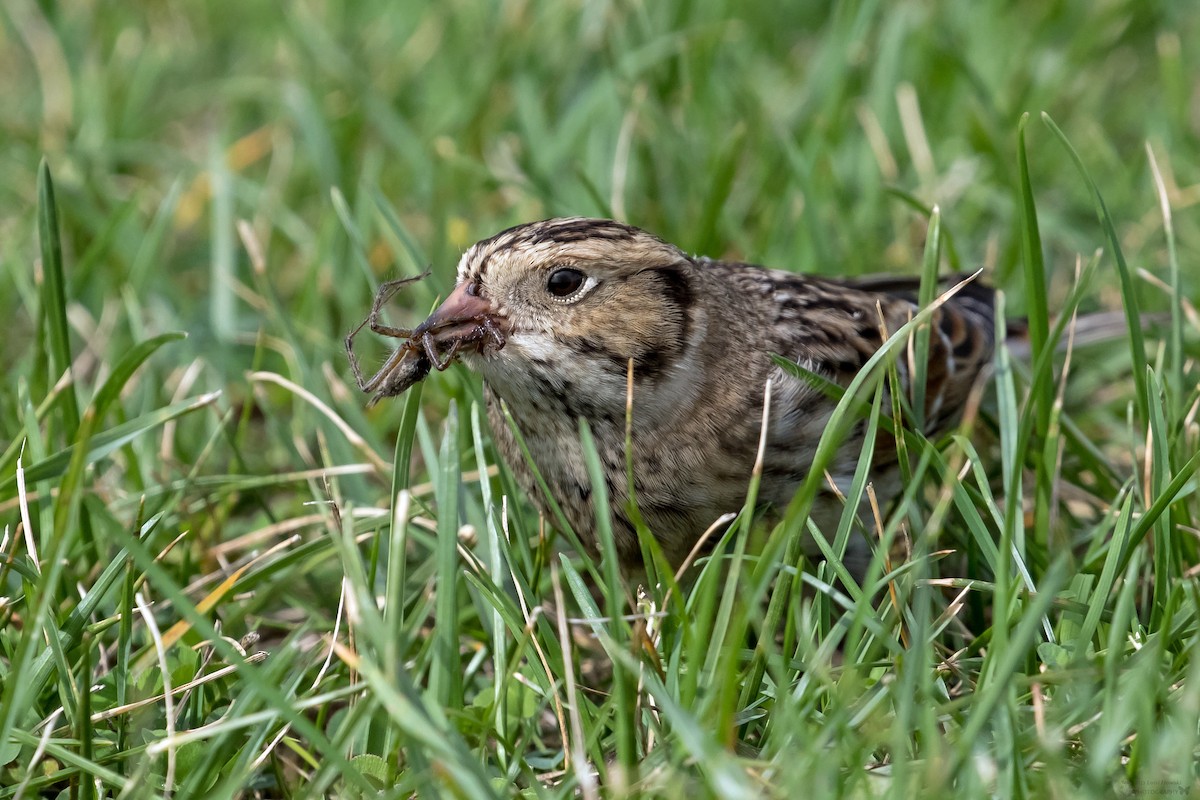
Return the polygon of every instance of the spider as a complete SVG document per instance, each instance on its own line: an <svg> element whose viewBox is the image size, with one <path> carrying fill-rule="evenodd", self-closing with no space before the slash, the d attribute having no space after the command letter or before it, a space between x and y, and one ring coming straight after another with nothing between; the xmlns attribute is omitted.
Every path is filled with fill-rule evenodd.
<svg viewBox="0 0 1200 800"><path fill-rule="evenodd" d="M489 341L498 348L503 347L505 338L492 319L483 315L465 318L439 319L436 314L414 329L389 326L380 321L383 306L405 285L426 277L431 273L427 271L421 275L385 282L378 288L369 316L346 336L345 345L350 365L359 389L365 392L374 392L370 405L385 397L398 395L426 377L432 367L444 372L455 359L464 345L477 344ZM388 357L383 366L369 379L365 379L352 346L354 338L365 327L382 336L404 340ZM467 332L449 337L436 338L436 334L464 325L471 325ZM439 353L439 346L448 341L450 345L443 355Z"/></svg>

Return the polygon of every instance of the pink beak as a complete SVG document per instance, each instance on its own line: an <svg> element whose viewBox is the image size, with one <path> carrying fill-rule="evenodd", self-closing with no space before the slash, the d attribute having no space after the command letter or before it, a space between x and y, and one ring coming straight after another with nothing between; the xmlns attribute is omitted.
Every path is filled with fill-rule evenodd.
<svg viewBox="0 0 1200 800"><path fill-rule="evenodd" d="M458 284L446 300L422 323L413 332L413 340L431 341L436 352L457 352L467 349L481 350L484 344L490 341L499 348L504 344L503 320L493 312L490 302L478 294L476 285L468 281Z"/></svg>

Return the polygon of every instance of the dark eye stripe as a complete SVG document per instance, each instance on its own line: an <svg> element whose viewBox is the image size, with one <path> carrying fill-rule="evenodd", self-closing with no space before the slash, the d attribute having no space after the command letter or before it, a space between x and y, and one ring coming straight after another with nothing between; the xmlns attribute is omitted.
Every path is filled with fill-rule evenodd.
<svg viewBox="0 0 1200 800"><path fill-rule="evenodd" d="M658 269L653 271L660 281L662 294L678 316L680 327L679 341L685 343L689 340L690 332L690 311L695 301L693 288L687 276L683 271L676 269Z"/></svg>

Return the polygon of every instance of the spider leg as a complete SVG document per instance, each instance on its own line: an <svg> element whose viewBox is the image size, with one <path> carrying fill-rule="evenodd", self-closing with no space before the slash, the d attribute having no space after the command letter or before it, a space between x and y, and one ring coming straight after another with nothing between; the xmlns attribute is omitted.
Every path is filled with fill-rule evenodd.
<svg viewBox="0 0 1200 800"><path fill-rule="evenodd" d="M372 392L384 383L388 375L395 367L398 355L408 348L401 346L377 373L369 379L364 378L359 361L353 350L353 340L364 327L370 327L373 332L389 337L406 339L411 337L412 330L384 325L379 320L384 304L390 300L400 288L407 284L429 276L429 270L418 276L388 281L381 284L376 293L369 316L347 335L344 342L348 358L357 385L363 392Z"/></svg>
<svg viewBox="0 0 1200 800"><path fill-rule="evenodd" d="M412 329L395 327L385 325L376 321L369 324L370 329L375 333L390 338L405 339L410 337L413 333Z"/></svg>
<svg viewBox="0 0 1200 800"><path fill-rule="evenodd" d="M439 371L443 371L448 368L456 356L463 342L461 339L454 339L444 359L430 359Z"/></svg>
<svg viewBox="0 0 1200 800"><path fill-rule="evenodd" d="M360 332L372 322L372 317L369 317L358 325L346 336L344 343L349 363L357 385L360 390L366 392L373 392L385 381L387 374L394 366L395 357L390 357L383 367L369 379L364 378L359 360L353 349L353 341ZM405 333L397 333L395 338L403 338ZM402 345L396 352L401 352L407 348ZM374 325L371 330L376 330Z"/></svg>
<svg viewBox="0 0 1200 800"><path fill-rule="evenodd" d="M500 330L492 318L486 316L482 318L481 325L482 329L495 345L497 349L503 348L506 342L505 336Z"/></svg>
<svg viewBox="0 0 1200 800"><path fill-rule="evenodd" d="M393 372L405 352L410 348L404 344L392 352L383 366L369 379L364 378L358 358L352 348L352 342L355 335L366 324L364 323L347 336L345 342L347 355L356 384L362 392L373 392L386 382L391 372Z"/></svg>
<svg viewBox="0 0 1200 800"><path fill-rule="evenodd" d="M427 358L431 364L440 365L440 358L437 350L436 343L431 332L426 330L420 337L420 346L423 348ZM439 365L439 370L443 369Z"/></svg>
<svg viewBox="0 0 1200 800"><path fill-rule="evenodd" d="M449 349L444 357L439 354L432 332L426 331L420 337L420 343L430 364L442 371L448 368L456 356L463 342L460 338L451 341Z"/></svg>
<svg viewBox="0 0 1200 800"><path fill-rule="evenodd" d="M368 381L364 378L359 361L353 350L353 341L355 337L367 323L366 319L347 335L344 343L351 369L357 385L361 391L368 392L373 391L382 380L383 369Z"/></svg>
<svg viewBox="0 0 1200 800"><path fill-rule="evenodd" d="M405 285L424 277L427 273L420 276L389 281L381 284L375 296L366 324L374 333L393 338L408 338L412 336L412 329L384 325L380 320L384 305Z"/></svg>

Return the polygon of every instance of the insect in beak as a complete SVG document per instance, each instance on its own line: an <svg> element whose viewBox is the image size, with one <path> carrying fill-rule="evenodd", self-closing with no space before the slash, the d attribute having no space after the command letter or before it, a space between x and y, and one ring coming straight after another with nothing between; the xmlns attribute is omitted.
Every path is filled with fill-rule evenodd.
<svg viewBox="0 0 1200 800"><path fill-rule="evenodd" d="M420 346L431 363L440 370L446 369L459 352L472 349L480 353L489 344L497 349L503 348L506 341L501 322L492 311L491 304L478 294L476 285L467 281L456 286L448 298L421 324L413 332L411 342Z"/></svg>
<svg viewBox="0 0 1200 800"><path fill-rule="evenodd" d="M345 337L345 348L358 387L364 392L375 393L368 405L372 405L382 398L401 394L414 384L424 379L432 367L444 371L464 348L481 352L489 343L496 349L502 348L506 341L502 326L503 320L492 313L490 304L478 294L474 285L469 283L460 284L429 318L415 329L400 328L387 325L380 319L383 305L403 286L427 276L428 271L421 276L391 281L384 284L378 290L369 316ZM353 340L365 326L381 336L403 340L376 374L368 379L363 374L353 348Z"/></svg>

